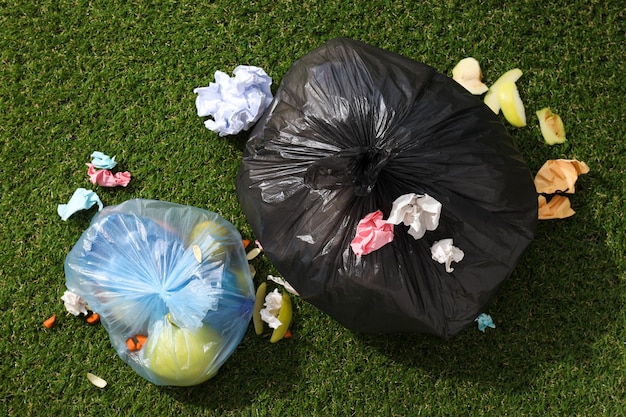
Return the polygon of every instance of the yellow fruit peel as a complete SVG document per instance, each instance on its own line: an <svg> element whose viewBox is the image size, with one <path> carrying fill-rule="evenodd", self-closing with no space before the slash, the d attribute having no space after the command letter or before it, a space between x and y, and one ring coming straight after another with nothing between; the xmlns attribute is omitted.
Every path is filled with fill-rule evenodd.
<svg viewBox="0 0 626 417"><path fill-rule="evenodd" d="M279 314L277 319L282 323L273 332L270 341L271 343L275 343L283 339L288 330L291 323L292 318L293 310L291 299L287 292L282 292L282 302Z"/></svg>
<svg viewBox="0 0 626 417"><path fill-rule="evenodd" d="M487 92L483 100L486 105L496 114L500 113L500 106L498 98L498 92L501 85L506 82L515 82L524 74L519 68L515 68L506 72L493 83Z"/></svg>
<svg viewBox="0 0 626 417"><path fill-rule="evenodd" d="M93 374L88 372L87 375L87 379L95 386L99 388L104 388L107 386L107 382L103 379Z"/></svg>
<svg viewBox="0 0 626 417"><path fill-rule="evenodd" d="M246 255L247 260L249 261L254 259L260 255L262 251L258 248L253 248L255 249L250 250Z"/></svg>
<svg viewBox="0 0 626 417"><path fill-rule="evenodd" d="M197 244L194 244L192 247L194 256L197 262L200 263L202 262L202 252L200 248Z"/></svg>
<svg viewBox="0 0 626 417"><path fill-rule="evenodd" d="M508 81L501 84L498 90L498 101L503 114L508 122L515 127L522 127L526 126L526 117L524 105L521 99L515 82Z"/></svg>
<svg viewBox="0 0 626 417"><path fill-rule="evenodd" d="M546 107L536 112L539 122L542 135L546 143L550 145L560 144L566 142L566 137L564 125L560 116L552 112L550 108Z"/></svg>
<svg viewBox="0 0 626 417"><path fill-rule="evenodd" d="M480 95L488 91L489 88L482 82L482 73L479 62L474 57L468 57L459 61L452 71L452 78L458 83L474 95Z"/></svg>
<svg viewBox="0 0 626 417"><path fill-rule="evenodd" d="M256 292L255 301L253 308L253 323L256 335L261 335L263 332L263 327L264 327L260 312L263 307L266 294L267 290L267 284L264 282L259 285Z"/></svg>

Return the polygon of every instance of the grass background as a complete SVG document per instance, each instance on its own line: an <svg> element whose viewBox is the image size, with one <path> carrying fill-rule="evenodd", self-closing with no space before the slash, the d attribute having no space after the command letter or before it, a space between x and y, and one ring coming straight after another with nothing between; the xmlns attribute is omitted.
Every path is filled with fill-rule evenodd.
<svg viewBox="0 0 626 417"><path fill-rule="evenodd" d="M244 1L0 1L0 180L2 187L0 206L0 345L1 356L0 415L118 416L305 415L488 415L626 415L626 377L625 136L625 9L622 1L513 1ZM93 216L95 208L61 222L55 210L79 187L91 188L84 164L95 149L114 156L134 176L128 189L96 189L106 206L134 198L160 199L210 209L234 223L246 237L253 238L235 198L234 179L246 136L221 138L207 130L195 113L193 88L211 83L216 69L229 73L239 64L262 66L274 79L274 92L291 63L323 42L336 36L347 36L417 59L448 75L457 61L469 55L480 60L487 85L508 69L519 66L525 73L518 83L529 117L529 127L510 130L533 172L549 158L575 158L587 162L592 172L580 178L572 203L577 214L568 220L540 222L535 240L489 310L498 327L483 334L471 327L449 342L425 335L359 335L346 330L308 304L295 299L294 337L274 345L250 332L214 380L192 388L160 388L144 381L117 357L102 326L92 327L65 313L60 297L64 290L63 260ZM569 141L551 148L543 143L533 111L548 105L564 118ZM84 376L91 371L110 382L104 391L93 387ZM59 317L58 325L48 331L40 323L55 312ZM274 271L264 258L255 261L261 276Z"/></svg>

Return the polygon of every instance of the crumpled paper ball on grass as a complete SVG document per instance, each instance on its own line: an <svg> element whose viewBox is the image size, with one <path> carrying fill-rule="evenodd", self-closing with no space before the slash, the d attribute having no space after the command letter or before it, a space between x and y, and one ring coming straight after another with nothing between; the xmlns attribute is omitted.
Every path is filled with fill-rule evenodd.
<svg viewBox="0 0 626 417"><path fill-rule="evenodd" d="M240 234L234 226L215 213L193 207L158 201L136 199L105 208L93 218L91 223L67 256L65 263L66 285L69 290L85 299L90 309L98 313L119 356L141 376L158 385L174 385L187 386L201 383L213 376L241 341L250 321L254 299L254 288ZM139 351L130 350L127 340L147 336L147 340Z"/></svg>
<svg viewBox="0 0 626 417"><path fill-rule="evenodd" d="M194 89L194 93L198 94L196 101L197 114L201 117L212 117L205 121L205 126L210 130L217 133L221 136L234 135L250 128L260 117L273 98L270 88L272 80L261 68L241 65L233 70L234 78L221 71L215 71L215 81L208 86Z"/></svg>

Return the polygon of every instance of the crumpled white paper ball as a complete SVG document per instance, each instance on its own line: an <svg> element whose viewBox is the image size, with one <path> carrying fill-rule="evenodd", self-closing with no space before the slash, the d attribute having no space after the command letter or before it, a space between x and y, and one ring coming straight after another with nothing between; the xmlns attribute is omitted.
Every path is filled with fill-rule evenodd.
<svg viewBox="0 0 626 417"><path fill-rule="evenodd" d="M443 239L433 243L431 250L432 259L440 263L445 264L446 272L450 273L454 271L454 268L450 267L452 262L460 262L464 257L464 252L460 249L453 245L453 239Z"/></svg>
<svg viewBox="0 0 626 417"><path fill-rule="evenodd" d="M421 195L410 193L398 197L393 203L392 209L387 222L396 225L402 223L410 228L408 233L417 240L423 237L427 230L435 230L438 226L442 205L435 199L427 194Z"/></svg>
<svg viewBox="0 0 626 417"><path fill-rule="evenodd" d="M213 117L204 122L208 129L217 133L221 136L234 135L250 128L261 116L263 112L269 105L273 98L270 88L272 80L263 69L253 66L246 66L240 65L233 70L234 77L229 77L225 72L215 71L215 82L206 87L194 88L194 93L198 94L196 101L197 112L199 117Z"/></svg>

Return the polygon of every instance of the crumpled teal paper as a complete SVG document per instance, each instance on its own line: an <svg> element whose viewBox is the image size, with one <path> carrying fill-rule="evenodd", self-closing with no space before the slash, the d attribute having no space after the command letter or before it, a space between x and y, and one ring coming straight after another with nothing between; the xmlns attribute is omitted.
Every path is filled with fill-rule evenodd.
<svg viewBox="0 0 626 417"><path fill-rule="evenodd" d="M103 204L97 194L93 191L82 188L78 188L74 193L67 204L59 204L57 210L58 213L63 221L65 221L73 214L81 210L87 210L97 203L99 212L103 208Z"/></svg>
<svg viewBox="0 0 626 417"><path fill-rule="evenodd" d="M476 321L478 325L478 329L482 332L484 332L487 327L494 328L496 328L495 324L494 324L491 316L487 314L483 313L482 313L474 320Z"/></svg>
<svg viewBox="0 0 626 417"><path fill-rule="evenodd" d="M115 156L111 157L99 151L96 151L91 154L92 159L91 163L95 168L102 169L112 169L118 164L115 160Z"/></svg>

